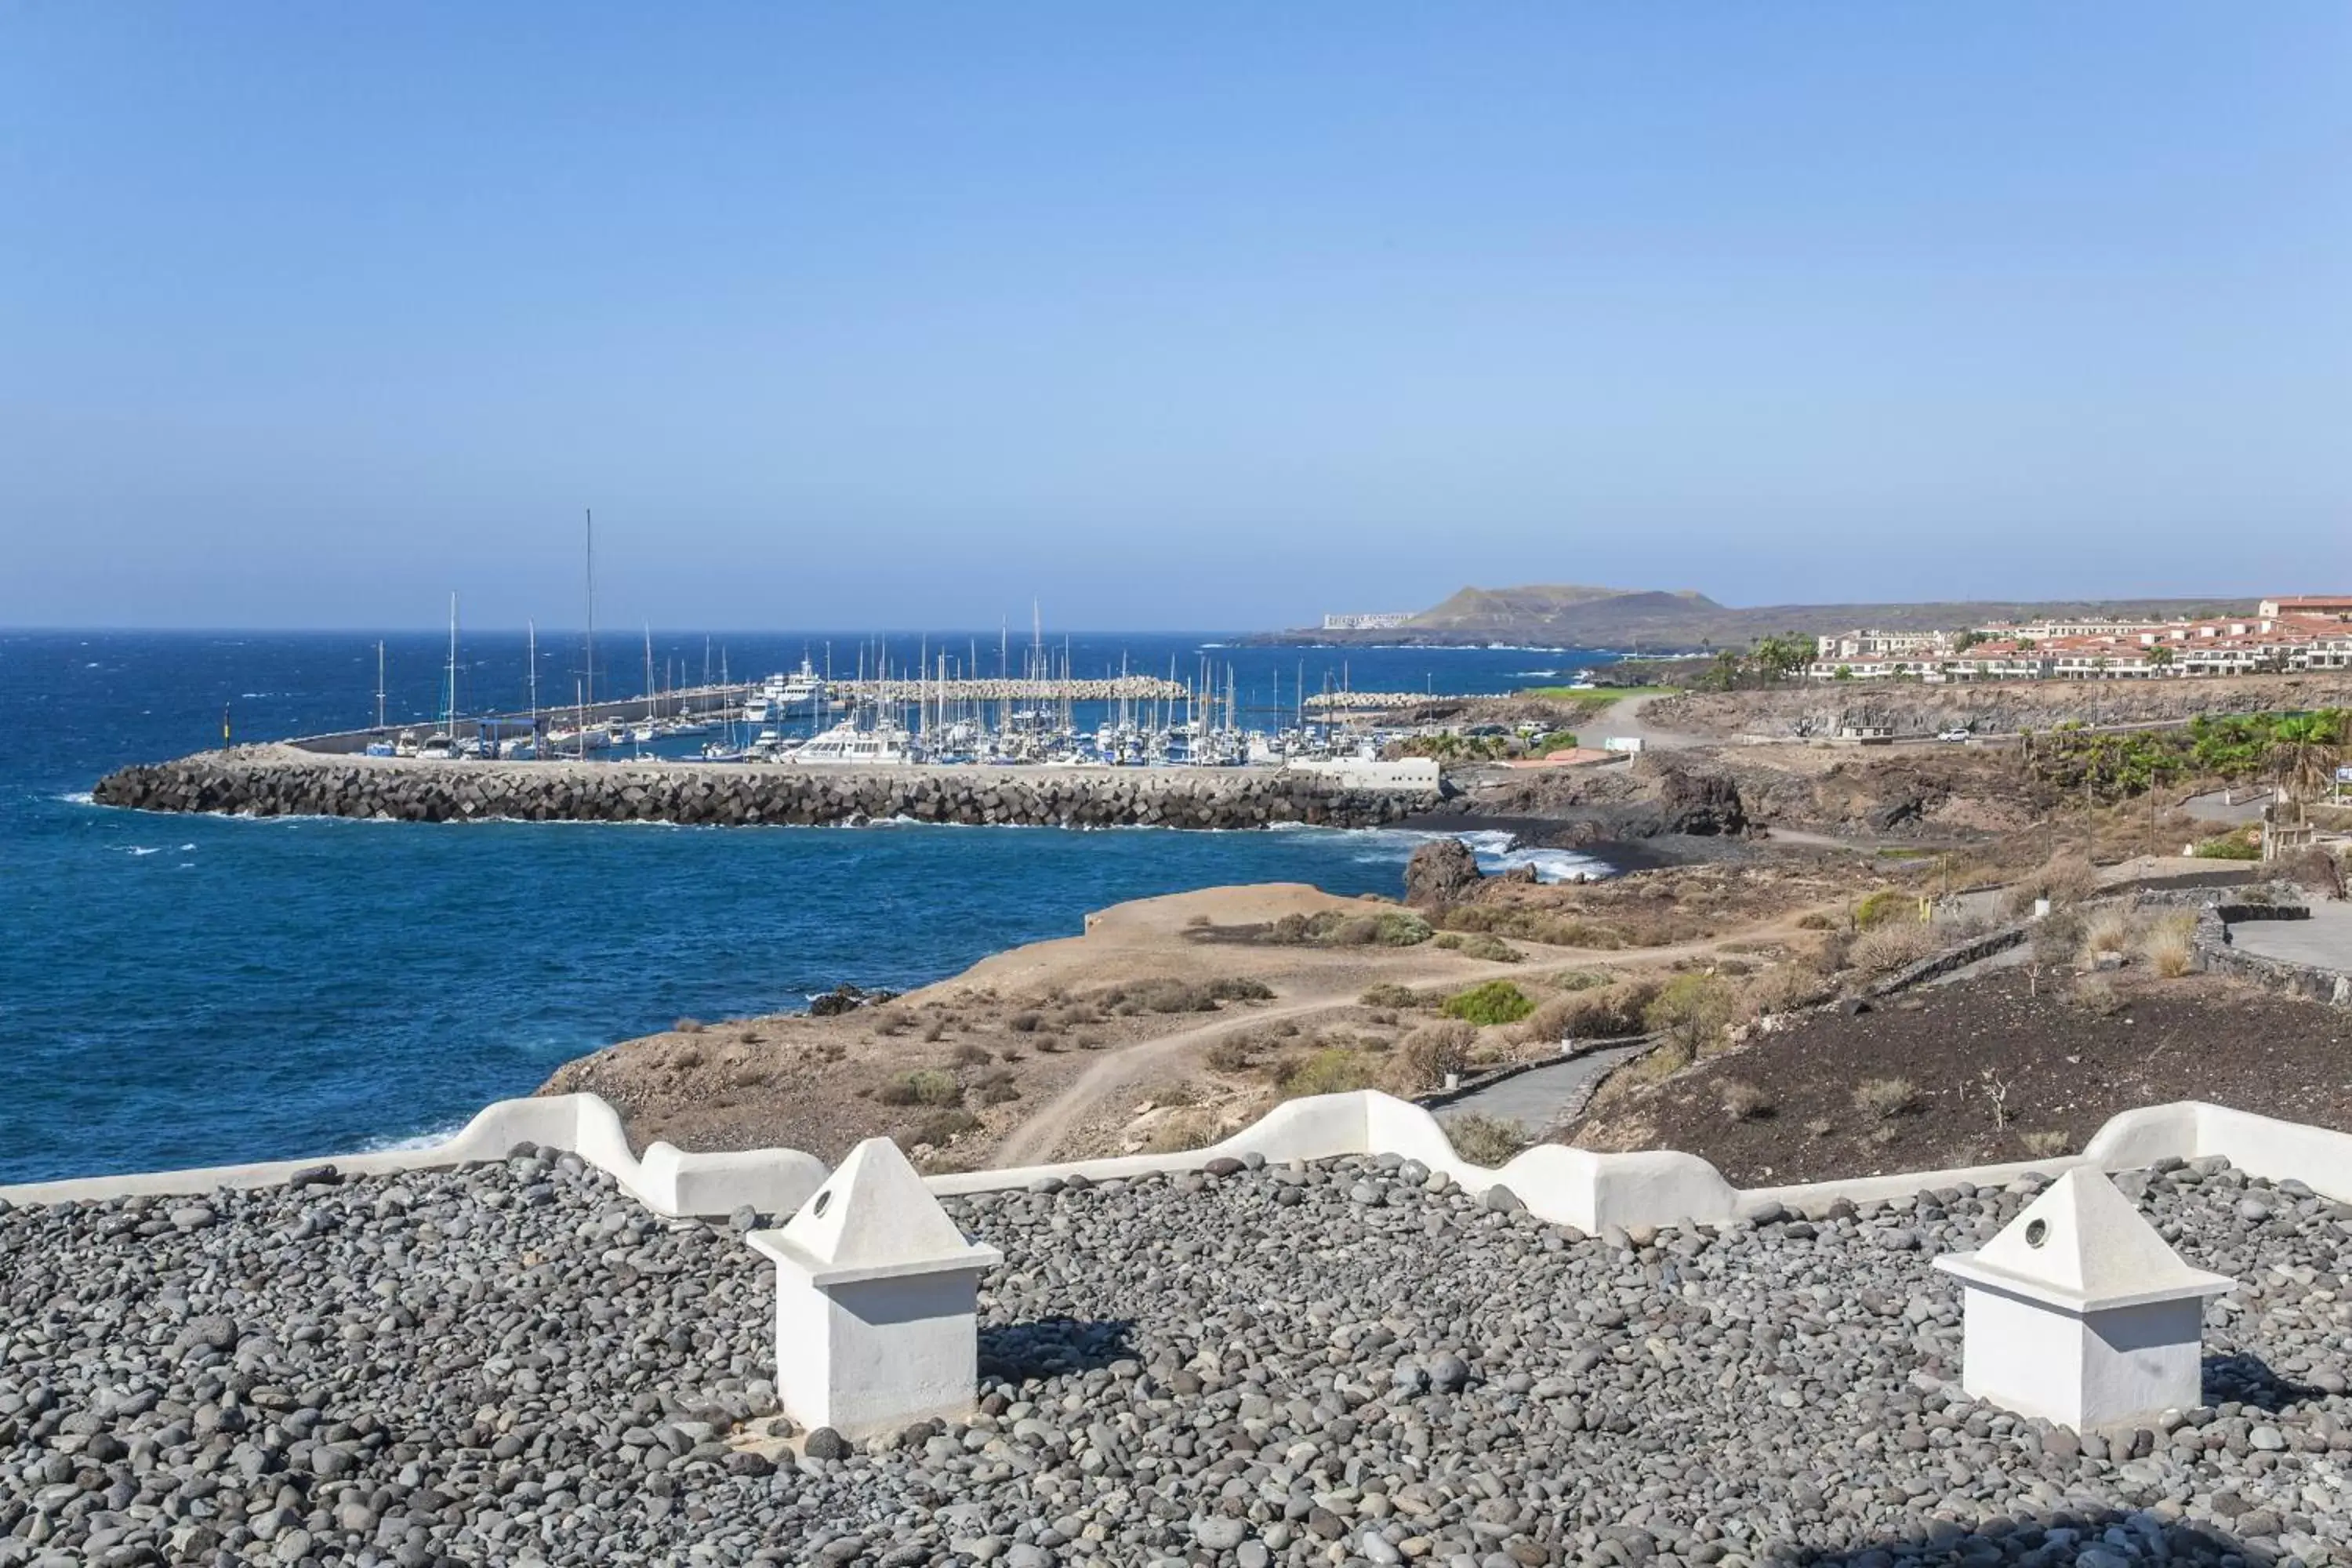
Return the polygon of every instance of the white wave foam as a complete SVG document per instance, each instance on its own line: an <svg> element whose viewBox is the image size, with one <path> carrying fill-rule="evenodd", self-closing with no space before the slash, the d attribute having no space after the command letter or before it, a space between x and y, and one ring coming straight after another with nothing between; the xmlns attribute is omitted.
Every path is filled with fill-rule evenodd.
<svg viewBox="0 0 2352 1568"><path fill-rule="evenodd" d="M194 852L197 847L194 842L180 844L178 850L184 853Z"/></svg>
<svg viewBox="0 0 2352 1568"><path fill-rule="evenodd" d="M141 858L163 852L160 847L144 847L131 846L125 847L125 852L136 858Z"/></svg>
<svg viewBox="0 0 2352 1568"><path fill-rule="evenodd" d="M92 793L87 791L66 794L52 797L61 803L79 805L91 805L95 804Z"/></svg>
<svg viewBox="0 0 2352 1568"><path fill-rule="evenodd" d="M372 1153L411 1152L429 1149L446 1142L461 1131L466 1122L457 1121L424 1132L402 1136L385 1136L372 1141L362 1145L360 1152Z"/></svg>

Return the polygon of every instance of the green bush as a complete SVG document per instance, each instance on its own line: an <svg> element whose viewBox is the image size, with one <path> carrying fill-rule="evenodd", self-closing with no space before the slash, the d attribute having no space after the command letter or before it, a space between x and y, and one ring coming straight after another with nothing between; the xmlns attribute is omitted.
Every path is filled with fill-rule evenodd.
<svg viewBox="0 0 2352 1568"><path fill-rule="evenodd" d="M1854 924L1858 930L1868 931L1887 922L1906 918L1916 921L1917 902L1916 896L1896 889L1887 888L1875 890L1863 899L1854 908Z"/></svg>
<svg viewBox="0 0 2352 1568"><path fill-rule="evenodd" d="M1389 909L1369 913L1337 910L1321 910L1310 916L1295 913L1283 916L1269 927L1264 940L1280 945L1363 946L1375 945L1400 947L1415 945L1430 940L1433 929L1419 914L1408 910Z"/></svg>
<svg viewBox="0 0 2352 1568"><path fill-rule="evenodd" d="M1678 975L1667 983L1644 1010L1643 1022L1650 1030L1666 1035L1670 1040L1693 1056L1715 1040L1732 1022L1738 1012L1736 993L1728 984L1715 975L1696 973Z"/></svg>
<svg viewBox="0 0 2352 1568"><path fill-rule="evenodd" d="M1534 1003L1513 984L1496 979L1452 995L1442 1005L1444 1014L1482 1026L1514 1023L1528 1016L1534 1009Z"/></svg>
<svg viewBox="0 0 2352 1568"><path fill-rule="evenodd" d="M2194 849L2194 857L2237 861L2258 861L2262 856L2259 842L2235 833L2216 836L2198 843Z"/></svg>

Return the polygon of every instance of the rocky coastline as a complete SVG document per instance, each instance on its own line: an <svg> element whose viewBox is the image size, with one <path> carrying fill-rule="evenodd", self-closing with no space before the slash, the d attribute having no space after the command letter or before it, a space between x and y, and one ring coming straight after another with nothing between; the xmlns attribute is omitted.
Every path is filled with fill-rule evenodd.
<svg viewBox="0 0 2352 1568"><path fill-rule="evenodd" d="M320 755L277 744L210 752L110 773L92 791L98 804L153 811L269 816L314 816L418 822L483 820L661 822L689 826L844 825L894 819L975 826L1140 826L1227 830L1281 823L1349 827L1389 826L1437 803L1434 791L1348 788L1309 774L1275 769L806 768L666 763L461 763Z"/></svg>

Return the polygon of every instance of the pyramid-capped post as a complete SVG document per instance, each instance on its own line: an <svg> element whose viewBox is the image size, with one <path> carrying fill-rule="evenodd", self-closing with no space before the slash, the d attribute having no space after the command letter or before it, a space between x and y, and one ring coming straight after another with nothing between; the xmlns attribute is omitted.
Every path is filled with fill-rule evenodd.
<svg viewBox="0 0 2352 1568"><path fill-rule="evenodd" d="M2079 1167L2065 1173L1979 1251L1939 1257L1934 1267L1960 1279L1964 1295L1964 1388L1973 1396L2083 1431L2117 1426L2200 1403L2203 1299L2232 1289L2235 1281L2187 1265L2103 1173Z"/></svg>
<svg viewBox="0 0 2352 1568"><path fill-rule="evenodd" d="M783 1227L751 1234L749 1244L777 1264L777 1386L785 1415L804 1427L829 1426L851 1438L891 1430L929 1416L959 1414L972 1406L977 1384L977 1285L980 1275L1003 1261L998 1248L969 1242L895 1144L885 1138L864 1141Z"/></svg>

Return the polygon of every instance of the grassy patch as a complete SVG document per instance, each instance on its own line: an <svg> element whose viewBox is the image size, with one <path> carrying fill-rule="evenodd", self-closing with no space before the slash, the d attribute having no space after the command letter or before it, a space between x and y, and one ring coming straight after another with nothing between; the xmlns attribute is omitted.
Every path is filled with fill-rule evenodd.
<svg viewBox="0 0 2352 1568"><path fill-rule="evenodd" d="M1588 688L1550 686L1520 689L1513 695L1523 698L1572 702L1612 703L1636 696L1670 696L1678 694L1682 689L1669 686L1598 686Z"/></svg>

